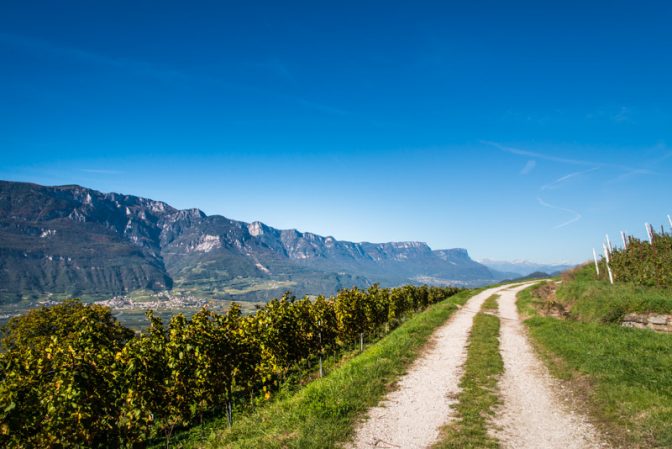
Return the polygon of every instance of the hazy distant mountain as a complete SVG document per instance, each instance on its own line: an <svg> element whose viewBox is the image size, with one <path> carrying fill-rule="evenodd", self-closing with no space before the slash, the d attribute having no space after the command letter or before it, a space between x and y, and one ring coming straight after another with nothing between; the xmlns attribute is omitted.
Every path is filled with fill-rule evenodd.
<svg viewBox="0 0 672 449"><path fill-rule="evenodd" d="M294 230L279 230L258 222L246 223L215 215L210 217L198 209L178 210L163 202L127 195L100 192L75 185L48 187L25 183L0 181L0 303L35 299L49 295L110 296L140 290L156 291L178 289L206 296L266 299L289 289L298 294L330 294L343 287L359 286L364 287L376 282L386 285L396 285L409 282L443 284L480 285L495 280L490 270L470 258L466 250L456 249L432 251L427 244L419 242L354 243Z"/></svg>
<svg viewBox="0 0 672 449"><path fill-rule="evenodd" d="M524 260L512 261L499 261L487 259L478 261L492 270L495 277L502 279L511 279L528 275L535 272L552 273L561 272L569 269L574 266L570 264L544 264L532 262Z"/></svg>

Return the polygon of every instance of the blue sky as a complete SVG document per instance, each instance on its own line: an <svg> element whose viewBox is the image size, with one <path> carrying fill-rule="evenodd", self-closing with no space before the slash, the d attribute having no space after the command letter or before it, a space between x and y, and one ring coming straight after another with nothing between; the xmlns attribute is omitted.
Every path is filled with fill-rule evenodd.
<svg viewBox="0 0 672 449"><path fill-rule="evenodd" d="M621 229L643 237L645 220L660 226L672 209L669 192L672 168L672 6L666 2L382 2L142 2L41 2L4 0L0 10L0 178L52 185L75 183L101 190L137 194L246 221L259 220L280 228L294 228L356 241L422 240L436 248L467 247L476 258L582 261L608 232L614 241Z"/></svg>

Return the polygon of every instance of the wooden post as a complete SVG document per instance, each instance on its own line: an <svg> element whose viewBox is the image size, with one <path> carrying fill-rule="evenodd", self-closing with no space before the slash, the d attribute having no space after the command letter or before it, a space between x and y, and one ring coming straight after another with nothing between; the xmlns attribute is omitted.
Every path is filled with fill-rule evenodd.
<svg viewBox="0 0 672 449"><path fill-rule="evenodd" d="M232 384L228 383L226 387L226 405L225 403L228 426L230 429L232 426L233 420L232 399L233 401L232 390Z"/></svg>
<svg viewBox="0 0 672 449"><path fill-rule="evenodd" d="M593 252L595 267L597 276L599 277L600 273L599 267L596 250L593 247Z"/></svg>
<svg viewBox="0 0 672 449"><path fill-rule="evenodd" d="M611 269L610 266L610 261L609 252L607 247L606 244L603 244L603 247L606 261L606 265L609 278L611 284L614 284L613 274Z"/></svg>
<svg viewBox="0 0 672 449"><path fill-rule="evenodd" d="M323 349L322 345L321 324L321 320L318 320L318 325L320 329L319 332L319 344L320 348L319 363L319 377L322 378L323 376L323 364L322 359Z"/></svg>
<svg viewBox="0 0 672 449"><path fill-rule="evenodd" d="M624 249L627 250L627 241L625 233L622 231L620 232L623 243Z"/></svg>

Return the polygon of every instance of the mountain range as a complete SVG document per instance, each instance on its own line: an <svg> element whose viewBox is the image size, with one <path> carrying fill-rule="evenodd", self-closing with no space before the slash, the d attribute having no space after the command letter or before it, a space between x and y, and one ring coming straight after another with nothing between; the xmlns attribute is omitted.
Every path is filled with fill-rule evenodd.
<svg viewBox="0 0 672 449"><path fill-rule="evenodd" d="M487 259L483 259L478 261L490 269L496 277L513 279L530 275L532 272L554 274L565 271L573 267L575 265L566 263L554 264L545 264L533 262L525 260L502 261Z"/></svg>
<svg viewBox="0 0 672 449"><path fill-rule="evenodd" d="M139 292L181 291L207 297L264 300L290 290L296 294L331 294L341 288L354 286L365 287L377 282L384 286L412 283L471 286L492 283L501 278L486 266L471 259L464 248L433 250L423 242L355 243L295 230L279 230L259 222L246 223L215 215L209 216L197 209L178 210L163 202L125 194L105 193L74 185L48 187L29 183L0 181L0 304L36 300L47 297L78 297L102 298Z"/></svg>

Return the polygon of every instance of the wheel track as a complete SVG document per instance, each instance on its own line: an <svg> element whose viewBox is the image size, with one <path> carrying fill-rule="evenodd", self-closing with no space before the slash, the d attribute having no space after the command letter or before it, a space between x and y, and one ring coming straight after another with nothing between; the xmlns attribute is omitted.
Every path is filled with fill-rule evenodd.
<svg viewBox="0 0 672 449"><path fill-rule="evenodd" d="M572 410L571 405L563 401L561 384L549 374L546 368L534 352L518 314L516 304L516 294L520 288L502 292L499 301L499 313L502 319L500 331L500 347L505 369L499 384L503 404L494 423L496 429L493 433L501 442L504 449L586 449L609 448L601 439L597 431L585 416Z"/></svg>
<svg viewBox="0 0 672 449"><path fill-rule="evenodd" d="M397 384L397 388L386 396L380 405L369 410L367 418L357 426L354 441L345 447L352 449L388 448L419 449L428 447L438 438L440 429L452 415L451 405L459 390L458 386L466 356L466 345L474 317L485 300L505 287L496 287L482 292L474 296L443 325L432 336L426 349Z"/></svg>

